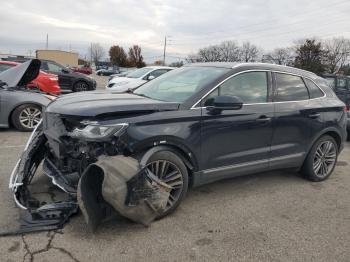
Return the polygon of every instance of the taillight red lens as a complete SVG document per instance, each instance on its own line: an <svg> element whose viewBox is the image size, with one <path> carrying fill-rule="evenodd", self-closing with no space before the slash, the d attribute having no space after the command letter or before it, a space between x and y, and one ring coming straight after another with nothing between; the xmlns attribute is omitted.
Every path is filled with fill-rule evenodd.
<svg viewBox="0 0 350 262"><path fill-rule="evenodd" d="M349 107L347 106L344 107L344 111L345 113L349 112Z"/></svg>

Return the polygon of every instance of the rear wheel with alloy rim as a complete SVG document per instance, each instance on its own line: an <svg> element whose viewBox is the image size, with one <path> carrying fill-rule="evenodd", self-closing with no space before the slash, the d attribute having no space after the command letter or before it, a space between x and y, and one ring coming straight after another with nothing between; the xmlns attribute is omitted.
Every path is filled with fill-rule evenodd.
<svg viewBox="0 0 350 262"><path fill-rule="evenodd" d="M187 169L180 157L178 157L175 153L168 151L160 151L153 154L150 158L146 166L149 172L153 173L156 176L163 182L172 187L165 211L158 218L164 217L174 211L179 205L185 196L187 192L188 188L188 174Z"/></svg>
<svg viewBox="0 0 350 262"><path fill-rule="evenodd" d="M78 82L74 84L74 88L73 91L75 92L88 91L89 89L89 88L88 84L84 81L78 81Z"/></svg>
<svg viewBox="0 0 350 262"><path fill-rule="evenodd" d="M337 160L338 156L338 146L336 142L333 137L327 135L322 137L314 144L309 153L303 165L302 172L306 177L312 181L322 181L328 178L332 173L336 165Z"/></svg>
<svg viewBox="0 0 350 262"><path fill-rule="evenodd" d="M40 121L42 116L41 108L37 105L31 104L25 104L18 107L13 111L12 116L12 123L18 130L25 131L32 131Z"/></svg>

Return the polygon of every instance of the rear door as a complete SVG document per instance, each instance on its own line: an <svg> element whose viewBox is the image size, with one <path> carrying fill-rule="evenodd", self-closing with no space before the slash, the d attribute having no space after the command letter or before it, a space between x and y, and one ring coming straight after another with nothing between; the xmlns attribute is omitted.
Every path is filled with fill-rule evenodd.
<svg viewBox="0 0 350 262"><path fill-rule="evenodd" d="M275 117L273 121L273 135L271 149L270 167L274 168L276 167L281 168L298 167L302 162L313 134L322 128L323 124L321 117L321 104L315 99L310 99L310 94L302 77L300 76L284 73L277 73L273 73L274 83L274 95ZM322 90L320 95L323 95Z"/></svg>

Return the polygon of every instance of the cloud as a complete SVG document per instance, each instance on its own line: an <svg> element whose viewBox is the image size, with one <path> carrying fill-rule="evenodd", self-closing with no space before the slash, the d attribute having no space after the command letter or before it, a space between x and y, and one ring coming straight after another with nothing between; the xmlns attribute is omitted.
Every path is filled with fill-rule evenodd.
<svg viewBox="0 0 350 262"><path fill-rule="evenodd" d="M183 57L201 47L218 43L224 40L251 41L266 50L292 44L296 39L317 36L322 38L336 36L350 37L349 26L350 2L342 0L315 0L311 1L297 0L291 1L269 0L265 1L257 0L238 0L234 1L228 0L215 1L209 0L199 0L195 1L185 0L132 0L126 1L112 0L98 1L94 0L56 1L34 0L12 0L1 4L0 9L1 14L0 21L2 29L0 33L0 54L9 52L27 54L29 50L45 47L46 34L49 34L49 48L71 49L76 50L84 57L91 42L99 42L107 49L113 44L117 44L127 47L134 43L143 46L144 57L161 58L164 39L165 35L169 36L168 54L175 57Z"/></svg>

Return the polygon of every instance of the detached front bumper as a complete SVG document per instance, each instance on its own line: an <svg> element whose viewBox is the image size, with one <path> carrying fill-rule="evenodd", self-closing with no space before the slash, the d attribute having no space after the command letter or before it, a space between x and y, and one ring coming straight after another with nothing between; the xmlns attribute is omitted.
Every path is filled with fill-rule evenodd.
<svg viewBox="0 0 350 262"><path fill-rule="evenodd" d="M12 235L37 231L52 230L62 228L72 215L78 212L78 205L76 201L76 197L73 195L70 196L68 201L59 201L51 203L43 203L32 196L28 187L31 183L37 169L46 155L46 138L42 132L42 125L40 122L31 135L20 158L17 162L10 176L9 187L12 191L14 195L14 201L21 209L19 221L20 225L16 231L1 233L1 235Z"/></svg>
<svg viewBox="0 0 350 262"><path fill-rule="evenodd" d="M68 222L70 217L81 209L90 229L95 229L114 209L120 214L136 222L148 225L163 212L166 206L171 188L156 177L146 168L146 164L153 153L161 148L153 148L146 152L140 161L134 158L121 155L109 156L101 156L96 163L90 164L78 178L72 183L67 175L62 173L47 157L49 150L47 140L40 123L30 137L24 151L11 174L9 188L13 191L16 204L22 209L19 220L20 226L16 231L3 233L1 235L9 235L40 231L52 230L62 228ZM51 178L52 183L68 194L68 201L55 201L51 203L44 203L34 198L30 191L30 185L37 169L42 163L44 174Z"/></svg>

